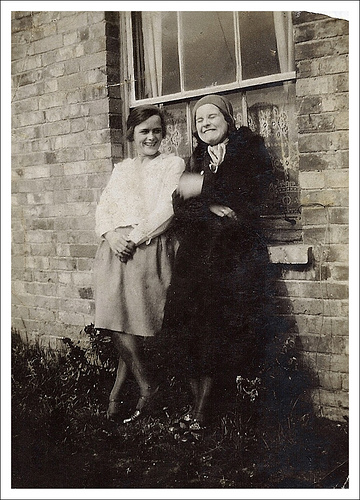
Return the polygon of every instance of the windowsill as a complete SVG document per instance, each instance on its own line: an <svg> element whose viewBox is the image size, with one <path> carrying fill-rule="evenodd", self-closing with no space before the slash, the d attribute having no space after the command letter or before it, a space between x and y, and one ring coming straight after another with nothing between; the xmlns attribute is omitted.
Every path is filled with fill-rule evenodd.
<svg viewBox="0 0 360 500"><path fill-rule="evenodd" d="M307 265L311 263L311 252L312 248L307 245L301 244L290 244L288 245L269 245L268 248L269 253L270 261L275 264L296 265Z"/></svg>

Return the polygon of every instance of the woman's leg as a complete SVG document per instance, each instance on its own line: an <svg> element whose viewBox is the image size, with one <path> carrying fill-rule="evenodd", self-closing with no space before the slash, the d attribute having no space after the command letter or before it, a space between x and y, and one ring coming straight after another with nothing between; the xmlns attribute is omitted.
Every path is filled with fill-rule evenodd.
<svg viewBox="0 0 360 500"><path fill-rule="evenodd" d="M209 360L208 361L209 347L206 341L201 340L199 339L193 339L189 347L190 367L190 377L189 381L191 390L194 398L194 403L192 411L192 416L201 423L204 418L204 414L211 390L213 381L212 376L206 374L209 372L207 371Z"/></svg>
<svg viewBox="0 0 360 500"><path fill-rule="evenodd" d="M197 405L199 397L199 380L196 378L190 378L189 383L190 383L190 387L193 395L194 401L193 409L195 409Z"/></svg>
<svg viewBox="0 0 360 500"><path fill-rule="evenodd" d="M123 357L119 356L118 364L117 368L116 377L113 387L110 393L109 400L112 401L119 401L122 387L126 379L127 373L127 367L125 361L121 358Z"/></svg>
<svg viewBox="0 0 360 500"><path fill-rule="evenodd" d="M138 340L137 336L119 332L115 332L113 335L114 342L119 352L127 367L132 373L139 386L141 395L148 396L152 391L153 387L148 372L139 352Z"/></svg>
<svg viewBox="0 0 360 500"><path fill-rule="evenodd" d="M120 353L115 339L118 332L112 332L112 336L114 344L119 354L118 364L117 368L116 377L115 381L109 396L109 402L107 412L107 418L110 419L117 417L119 415L121 408L121 393L122 387L126 379L127 373L128 371L127 366Z"/></svg>
<svg viewBox="0 0 360 500"><path fill-rule="evenodd" d="M148 403L152 395L156 392L157 388L150 378L148 371L145 364L142 359L139 351L138 340L136 336L118 332L113 333L113 340L119 352L127 367L127 369L131 371L140 389L140 396L137 403L135 412L129 418L124 420L124 424L132 421L139 417L141 412Z"/></svg>
<svg viewBox="0 0 360 500"><path fill-rule="evenodd" d="M198 382L198 395L195 406L194 411L194 418L200 422L203 422L204 418L204 415L213 384L213 377L205 375L201 377Z"/></svg>
<svg viewBox="0 0 360 500"><path fill-rule="evenodd" d="M217 361L220 349L220 345L218 341L214 336L212 331L209 333L205 331L200 335L196 344L197 352L197 368L198 372L197 381L197 393L196 402L193 414L194 418L201 423L204 421L206 411L213 384L214 374L217 373Z"/></svg>
<svg viewBox="0 0 360 500"><path fill-rule="evenodd" d="M117 369L116 378L112 389L109 396L109 402L107 412L107 418L109 419L116 418L120 414L122 402L120 399L121 390L126 378L127 372L127 368L126 364L123 359L119 356L118 366Z"/></svg>

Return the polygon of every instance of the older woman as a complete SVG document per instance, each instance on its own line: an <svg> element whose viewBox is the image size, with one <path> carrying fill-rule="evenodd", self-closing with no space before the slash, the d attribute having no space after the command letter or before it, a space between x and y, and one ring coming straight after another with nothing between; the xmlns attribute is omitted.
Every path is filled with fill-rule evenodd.
<svg viewBox="0 0 360 500"><path fill-rule="evenodd" d="M169 289L163 326L163 330L179 341L178 345L185 347L190 384L194 397L190 428L197 428L203 424L206 406L215 375L219 375L234 353L239 375L259 369L262 339L265 334L262 330L262 299L265 294L265 272L268 259L267 248L262 237L259 224L260 208L272 177L271 163L262 139L246 127L235 128L232 106L228 99L219 95L208 95L198 101L193 109L194 128L198 144L180 180L174 199L174 209L179 246L172 281Z"/></svg>
<svg viewBox="0 0 360 500"><path fill-rule="evenodd" d="M136 156L116 164L108 184L102 193L96 212L96 231L101 240L95 260L95 328L110 333L119 356L116 379L110 394L107 414L110 419L119 416L122 385L129 370L139 385L140 395L134 412L123 423L128 423L137 419L143 412L157 390L157 384L150 378L148 367L142 356L139 339L153 336L161 329L166 293L170 280L174 255L174 242L167 231L173 217L172 194L185 167L184 161L177 156L161 154L159 148L166 133L164 116L157 106L139 106L130 112L127 122L127 139L135 144Z"/></svg>

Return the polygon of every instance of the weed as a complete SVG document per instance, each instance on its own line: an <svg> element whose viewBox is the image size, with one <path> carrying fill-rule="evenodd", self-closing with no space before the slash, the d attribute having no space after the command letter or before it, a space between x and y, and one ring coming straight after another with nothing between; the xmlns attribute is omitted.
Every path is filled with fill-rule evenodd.
<svg viewBox="0 0 360 500"><path fill-rule="evenodd" d="M88 349L64 337L64 349L59 352L45 350L37 344L24 344L16 331L12 331L12 487L17 488L271 488L277 487L348 488L347 421L342 424L316 419L300 403L299 393L290 387L285 393L287 404L277 405L286 383L269 384L275 372L274 366L265 370L258 377L248 378L237 374L225 398L219 400L219 395L224 393L223 387L214 395L212 419L200 440L182 443L169 430L174 418L181 414L190 397L179 373L173 374L164 381L159 398L151 413L129 427L107 421L105 417L106 403L116 367L116 359L110 338L89 326L84 329L91 345ZM292 356L290 343L286 352L286 370L276 363L277 370L297 380L298 364L287 362ZM136 383L130 378L125 388L124 399L133 404L136 392Z"/></svg>

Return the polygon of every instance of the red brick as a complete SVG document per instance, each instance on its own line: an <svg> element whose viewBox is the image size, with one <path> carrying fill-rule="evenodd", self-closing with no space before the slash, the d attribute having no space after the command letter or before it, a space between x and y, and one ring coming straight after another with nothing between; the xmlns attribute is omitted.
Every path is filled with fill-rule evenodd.
<svg viewBox="0 0 360 500"><path fill-rule="evenodd" d="M82 58L80 62L81 66L81 71L88 71L88 70L104 66L105 68L106 62L106 52L104 51L102 52L96 53L85 56L87 57Z"/></svg>
<svg viewBox="0 0 360 500"><path fill-rule="evenodd" d="M309 245L317 244L326 242L327 229L323 226L314 227L314 226L303 227L303 238L304 244Z"/></svg>
<svg viewBox="0 0 360 500"><path fill-rule="evenodd" d="M349 375L347 374L343 374L341 375L342 381L342 388L344 391L348 391L349 389Z"/></svg>
<svg viewBox="0 0 360 500"><path fill-rule="evenodd" d="M325 182L325 175L324 173L320 171L321 172L300 172L299 175L299 183L301 188L304 189L317 189L326 187Z"/></svg>
<svg viewBox="0 0 360 500"><path fill-rule="evenodd" d="M339 55L338 54L329 57L321 58L318 62L318 66L317 64L318 70L320 75L340 73L349 71L349 58L348 54Z"/></svg>
<svg viewBox="0 0 360 500"><path fill-rule="evenodd" d="M65 91L73 89L77 89L85 84L86 80L86 75L80 72L81 73L77 73L63 76L58 79L58 86L60 91Z"/></svg>
<svg viewBox="0 0 360 500"><path fill-rule="evenodd" d="M313 225L322 225L327 223L328 219L328 215L326 209L323 207L319 207L313 206L315 207L303 207L301 213L301 219L304 226Z"/></svg>
<svg viewBox="0 0 360 500"><path fill-rule="evenodd" d="M322 205L326 207L335 206L349 207L349 198L347 190L343 189L312 190L307 190L303 189L301 193L301 206L311 206L314 204L318 204Z"/></svg>
<svg viewBox="0 0 360 500"><path fill-rule="evenodd" d="M55 322L56 320L56 313L57 312L46 309L42 309L37 307L35 308L30 309L30 319L37 320L43 322Z"/></svg>
<svg viewBox="0 0 360 500"><path fill-rule="evenodd" d="M335 126L336 130L349 130L349 113L346 109L346 111L341 111L335 115Z"/></svg>
<svg viewBox="0 0 360 500"><path fill-rule="evenodd" d="M333 262L339 262L337 263L344 262L349 262L349 246L346 244L334 244L330 246L329 252L328 261Z"/></svg>
<svg viewBox="0 0 360 500"><path fill-rule="evenodd" d="M303 133L315 132L334 131L335 129L335 115L327 114L307 114L309 115L300 116L298 120L299 128Z"/></svg>
<svg viewBox="0 0 360 500"><path fill-rule="evenodd" d="M95 245L71 245L70 248L70 252L72 257L91 257L89 258L95 257L96 249L97 251L97 246Z"/></svg>
<svg viewBox="0 0 360 500"><path fill-rule="evenodd" d="M57 121L52 123L48 123L44 125L44 129L43 129L45 137L50 136L57 136L63 134L68 134L70 131L70 122L67 120L63 120L61 121Z"/></svg>
<svg viewBox="0 0 360 500"><path fill-rule="evenodd" d="M80 271L92 271L93 269L93 259L85 258L79 258L77 261L77 269Z"/></svg>
<svg viewBox="0 0 360 500"><path fill-rule="evenodd" d="M314 393L314 400L317 404L332 407L344 409L349 409L349 397L347 392L343 391L329 391L320 389Z"/></svg>
<svg viewBox="0 0 360 500"><path fill-rule="evenodd" d="M349 226L347 225L342 225L338 224L340 225L332 225L329 229L329 242L335 244L342 243L342 244L350 242L349 241Z"/></svg>
<svg viewBox="0 0 360 500"><path fill-rule="evenodd" d="M315 316L307 315L302 318L302 320L306 322L306 326L304 330L309 334L317 334L321 335L328 334L339 336L343 336L347 337L349 334L349 323L348 318L339 318L320 316ZM301 317L298 317L297 320L298 322Z"/></svg>
<svg viewBox="0 0 360 500"><path fill-rule="evenodd" d="M312 366L318 370L332 371L335 372L348 373L348 356L344 355L335 354L329 353L306 353L305 357L311 362Z"/></svg>
<svg viewBox="0 0 360 500"><path fill-rule="evenodd" d="M347 281L349 278L349 266L343 265L335 265L337 264L330 266L331 272L331 276L334 280L341 281Z"/></svg>
<svg viewBox="0 0 360 500"><path fill-rule="evenodd" d="M343 389L343 374L331 372L323 371L318 372L320 386L326 390L333 391L337 391Z"/></svg>
<svg viewBox="0 0 360 500"><path fill-rule="evenodd" d="M65 298L60 300L60 306L62 311L71 312L76 312L82 314L89 314L91 311L91 300L81 299L80 298L76 299L75 298L67 299Z"/></svg>
<svg viewBox="0 0 360 500"><path fill-rule="evenodd" d="M345 169L340 169L342 170L334 170L328 171L324 173L325 183L327 187L332 188L338 188L342 187L347 188L349 187L349 171Z"/></svg>
<svg viewBox="0 0 360 500"><path fill-rule="evenodd" d="M81 27L86 27L88 24L88 12L72 12L70 15L64 16L64 13L61 14L61 19L57 23L57 29L59 33L64 32L64 33L72 31L77 30Z"/></svg>
<svg viewBox="0 0 360 500"><path fill-rule="evenodd" d="M334 44L332 40L316 40L316 41L297 43L295 46L295 60L298 61L309 59L322 57L332 55L334 52Z"/></svg>
<svg viewBox="0 0 360 500"><path fill-rule="evenodd" d="M36 41L32 43L31 48L30 55L34 54L38 54L46 52L62 47L63 43L63 39L61 34L57 34L59 35L50 36L45 38L41 40Z"/></svg>
<svg viewBox="0 0 360 500"><path fill-rule="evenodd" d="M331 147L332 142L331 141L330 134L320 133L314 134L304 134L299 136L299 153L307 153L321 151L328 151Z"/></svg>
<svg viewBox="0 0 360 500"><path fill-rule="evenodd" d="M330 94L321 96L322 102L322 112L343 111L349 109L349 96L347 92L342 94Z"/></svg>
<svg viewBox="0 0 360 500"><path fill-rule="evenodd" d="M30 125L36 125L41 124L45 122L45 115L44 111L40 110L41 111L34 111L19 115L19 114L13 116L12 119L12 126L15 128L26 127Z"/></svg>
<svg viewBox="0 0 360 500"><path fill-rule="evenodd" d="M326 169L328 165L327 161L324 158L324 154L308 153L302 153L299 159L299 172L308 171L320 171Z"/></svg>
<svg viewBox="0 0 360 500"><path fill-rule="evenodd" d="M295 42L301 42L319 39L324 39L330 37L345 35L349 33L349 24L348 20L325 18L321 15L317 15L323 19L317 21L316 14L310 13L302 13L301 21L304 22L306 14L310 17L309 23L298 25L299 18L295 20L296 26L294 31L295 35Z"/></svg>

